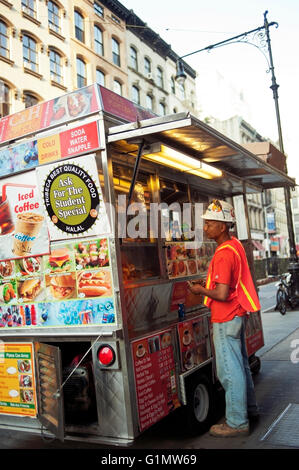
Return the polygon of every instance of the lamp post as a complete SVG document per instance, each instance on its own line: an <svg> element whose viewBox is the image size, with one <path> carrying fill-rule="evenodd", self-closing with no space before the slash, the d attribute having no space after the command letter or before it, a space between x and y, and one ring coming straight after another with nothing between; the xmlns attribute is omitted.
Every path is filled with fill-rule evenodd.
<svg viewBox="0 0 299 470"><path fill-rule="evenodd" d="M279 86L276 81L271 45L270 34L270 27L274 26L278 27L278 23L274 22L268 22L267 17L268 11L265 11L264 16L264 22L263 26L256 28L252 30L233 37L187 54L179 58L177 62L177 70L176 79L178 83L183 84L186 78L186 74L184 70L182 59L200 52L207 51L226 45L238 42L242 42L252 44L248 40L248 36L259 34L263 39L266 35L267 50L269 59L268 63L271 76L272 83L270 87L273 93L273 97L275 104L276 119L277 125L279 144L280 151L284 154L284 150L280 116L278 96L278 88ZM290 188L285 185L284 190L285 203L288 229L290 252L290 256L289 271L292 276L292 295L298 297L299 297L299 264L296 252L296 248L290 198ZM260 46L253 44L254 45L263 52ZM285 171L287 174L287 166L285 166Z"/></svg>

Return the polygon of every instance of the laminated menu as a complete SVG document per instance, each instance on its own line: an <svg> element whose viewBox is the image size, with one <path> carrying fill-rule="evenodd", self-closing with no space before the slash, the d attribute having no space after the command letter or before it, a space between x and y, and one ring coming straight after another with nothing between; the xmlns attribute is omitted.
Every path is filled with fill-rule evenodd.
<svg viewBox="0 0 299 470"><path fill-rule="evenodd" d="M31 257L12 260L0 261L0 328L52 327L90 325L110 323L115 323L115 303L110 258L109 238L98 238L91 240L87 240L52 243L50 254L43 256Z"/></svg>

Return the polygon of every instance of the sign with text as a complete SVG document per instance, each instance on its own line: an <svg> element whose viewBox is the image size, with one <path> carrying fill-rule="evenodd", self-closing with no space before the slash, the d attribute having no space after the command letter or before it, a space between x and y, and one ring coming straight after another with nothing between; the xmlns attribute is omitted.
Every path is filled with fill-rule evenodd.
<svg viewBox="0 0 299 470"><path fill-rule="evenodd" d="M35 417L37 413L37 403L35 385L35 376L33 343L0 343L0 414L16 415L32 417Z"/></svg>
<svg viewBox="0 0 299 470"><path fill-rule="evenodd" d="M143 431L164 417L180 405L178 394L175 372L175 365L172 341L171 330L164 330L153 335L131 342L135 377L139 422L140 430Z"/></svg>
<svg viewBox="0 0 299 470"><path fill-rule="evenodd" d="M44 102L28 108L17 113L3 117L0 121L0 143L18 138L38 131L47 128L86 116L100 109L97 89L97 85L92 85L80 89L52 100Z"/></svg>
<svg viewBox="0 0 299 470"><path fill-rule="evenodd" d="M99 182L97 166L94 155L87 155L79 159L71 160L67 160L62 163L58 163L37 168L37 173L40 184L40 192L46 214L49 231L51 240L58 240L81 236L98 235L108 234L110 231L108 219L105 209L101 188Z"/></svg>

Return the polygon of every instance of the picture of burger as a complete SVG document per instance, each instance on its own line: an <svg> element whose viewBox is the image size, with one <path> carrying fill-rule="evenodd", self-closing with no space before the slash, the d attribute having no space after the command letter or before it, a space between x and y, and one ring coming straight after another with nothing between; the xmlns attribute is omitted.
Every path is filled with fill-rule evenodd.
<svg viewBox="0 0 299 470"><path fill-rule="evenodd" d="M48 287L48 292L53 299L58 300L64 300L76 297L76 282L75 273L69 273L67 274L60 274L53 276L46 275L46 284Z"/></svg>
<svg viewBox="0 0 299 470"><path fill-rule="evenodd" d="M48 258L48 269L50 269L50 272L61 272L70 271L71 267L71 260L69 251L67 247L60 247L62 248L53 249L50 254Z"/></svg>
<svg viewBox="0 0 299 470"><path fill-rule="evenodd" d="M41 280L40 278L32 278L18 283L18 290L19 298L21 298L26 302L35 300L37 296L38 296L42 289L42 285Z"/></svg>

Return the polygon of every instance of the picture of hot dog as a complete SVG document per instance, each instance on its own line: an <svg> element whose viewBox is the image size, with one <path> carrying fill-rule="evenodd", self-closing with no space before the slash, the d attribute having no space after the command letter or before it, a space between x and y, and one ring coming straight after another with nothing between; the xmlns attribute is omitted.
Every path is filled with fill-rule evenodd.
<svg viewBox="0 0 299 470"><path fill-rule="evenodd" d="M78 294L85 297L95 297L111 295L112 294L111 285L111 276L109 271L105 270L100 270L98 271L94 271L80 272L78 275Z"/></svg>

